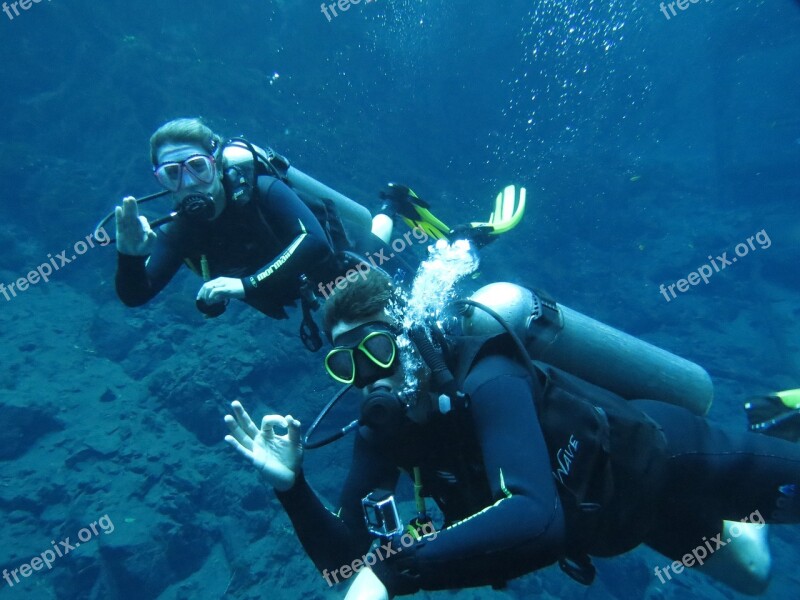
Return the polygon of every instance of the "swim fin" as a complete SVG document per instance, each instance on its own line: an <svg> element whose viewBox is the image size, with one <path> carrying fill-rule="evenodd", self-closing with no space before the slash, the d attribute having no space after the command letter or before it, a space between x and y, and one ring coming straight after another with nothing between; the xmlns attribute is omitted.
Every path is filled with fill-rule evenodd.
<svg viewBox="0 0 800 600"><path fill-rule="evenodd" d="M800 441L800 389L792 389L748 400L744 406L748 420L748 430L792 441Z"/></svg>
<svg viewBox="0 0 800 600"><path fill-rule="evenodd" d="M488 226L492 229L491 234L496 235L509 231L518 225L521 221L524 214L526 203L526 188L520 186L518 195L515 185L508 185L497 195L495 203L495 209L490 215L488 223L471 223L471 227L483 227Z"/></svg>
<svg viewBox="0 0 800 600"><path fill-rule="evenodd" d="M382 211L388 210L400 216L411 229L417 228L423 231L434 240L446 239L451 229L431 213L429 204L417 196L415 192L406 186L394 183L389 183L386 190L379 195L385 202Z"/></svg>
<svg viewBox="0 0 800 600"><path fill-rule="evenodd" d="M494 210L490 215L487 222L474 222L460 226L450 232L451 236L467 238L478 247L482 248L492 242L497 235L510 231L520 223L525 212L526 200L526 191L525 187L520 187L517 194L517 188L513 185L508 185L496 197Z"/></svg>
<svg viewBox="0 0 800 600"><path fill-rule="evenodd" d="M410 228L420 228L434 240L468 238L478 246L482 247L493 241L493 237L511 230L521 222L526 207L526 190L523 186L518 189L513 185L506 186L496 197L494 209L487 222L474 222L451 229L430 211L430 205L419 197L409 187L394 183L389 183L386 190L380 193L385 202L381 210L399 215Z"/></svg>

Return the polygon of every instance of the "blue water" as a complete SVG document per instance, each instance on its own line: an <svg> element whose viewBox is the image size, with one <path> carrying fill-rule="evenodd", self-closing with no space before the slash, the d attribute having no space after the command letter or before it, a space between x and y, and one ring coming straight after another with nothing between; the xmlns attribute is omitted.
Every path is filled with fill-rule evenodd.
<svg viewBox="0 0 800 600"><path fill-rule="evenodd" d="M15 569L83 532L86 542L12 585L0 583L1 598L343 598L344 590L330 591L306 558L276 500L222 441L221 415L236 397L256 414L290 411L307 423L333 390L319 364L296 340L297 318L279 323L233 305L222 319L205 322L193 307L198 280L183 272L146 308L125 309L113 293L114 251L82 244L98 219L124 196L156 192L148 157L148 137L161 123L178 116L202 116L218 132L272 146L302 169L374 210L386 181L407 182L450 223L485 218L496 192L509 182L527 186L530 202L524 223L484 251L482 278L514 280L544 289L564 304L696 361L710 371L717 391L710 417L736 430L746 425L740 404L749 396L800 385L800 306L798 201L800 194L800 3L792 0L688 3L674 14L654 0L470 3L374 0L327 18L317 2L293 0L230 3L51 0L8 4L0 16L0 246L3 290L44 263L60 267L45 280L0 294L0 568ZM652 573L667 560L641 548L620 558L598 561L599 579L588 591L553 568L511 582L506 590L459 591L458 598L730 598L739 595L695 572L661 585ZM773 579L766 598L796 596L797 527L772 529ZM308 456L307 473L319 491L334 501L349 455L345 444ZM678 283L725 253L738 260L695 285Z"/></svg>

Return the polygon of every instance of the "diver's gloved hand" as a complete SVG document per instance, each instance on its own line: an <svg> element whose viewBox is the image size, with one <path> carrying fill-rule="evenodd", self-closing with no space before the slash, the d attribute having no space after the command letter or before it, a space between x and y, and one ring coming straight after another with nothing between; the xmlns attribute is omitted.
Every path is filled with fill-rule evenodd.
<svg viewBox="0 0 800 600"><path fill-rule="evenodd" d="M388 592L386 588L379 579L369 567L365 567L358 572L346 595L345 600L389 600Z"/></svg>
<svg viewBox="0 0 800 600"><path fill-rule="evenodd" d="M219 277L205 282L198 292L196 299L207 304L214 304L219 303L231 298L243 299L245 296L244 286L241 279L225 277Z"/></svg>
<svg viewBox="0 0 800 600"><path fill-rule="evenodd" d="M133 256L147 256L151 253L153 245L156 239L156 233L152 230L146 217L138 215L138 206L134 197L129 196L123 199L122 207L115 207L116 237L116 245L119 253Z"/></svg>
<svg viewBox="0 0 800 600"><path fill-rule="evenodd" d="M302 465L303 448L300 438L300 422L291 416L267 415L263 417L260 431L256 426L239 401L234 401L231 405L235 416L225 415L224 419L231 434L225 436L225 440L253 464L266 480L278 491L288 491L294 484L298 473ZM274 430L275 426L287 428L287 435L277 435Z"/></svg>

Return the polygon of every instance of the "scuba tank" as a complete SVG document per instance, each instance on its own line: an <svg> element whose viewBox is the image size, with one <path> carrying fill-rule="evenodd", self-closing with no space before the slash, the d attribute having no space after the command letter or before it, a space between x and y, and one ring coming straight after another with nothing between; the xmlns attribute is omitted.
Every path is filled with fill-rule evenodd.
<svg viewBox="0 0 800 600"><path fill-rule="evenodd" d="M345 196L294 167L289 165L285 175L286 181L305 202L307 196L332 201L344 226L346 233L351 240L359 239L370 233L372 226L372 215L366 207Z"/></svg>
<svg viewBox="0 0 800 600"><path fill-rule="evenodd" d="M482 286L470 299L493 309L507 322L522 341L530 357L549 364L627 399L653 399L684 407L699 415L706 415L713 398L713 385L707 372L696 364L588 317L526 288L505 281ZM498 334L504 331L495 318L473 306L468 306L463 314L462 329L465 334L477 336Z"/></svg>

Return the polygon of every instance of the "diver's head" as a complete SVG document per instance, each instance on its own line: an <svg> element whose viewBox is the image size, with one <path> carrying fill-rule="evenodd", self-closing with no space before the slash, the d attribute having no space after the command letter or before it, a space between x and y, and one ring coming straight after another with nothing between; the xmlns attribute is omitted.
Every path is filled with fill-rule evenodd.
<svg viewBox="0 0 800 600"><path fill-rule="evenodd" d="M394 295L392 282L385 273L375 270L364 273L362 279L352 282L348 281L347 286L331 295L325 303L324 328L335 347L327 356L325 362L328 373L336 380L345 383L352 383L362 390L380 380L390 378L398 372L399 356L397 350L397 335L401 332L386 311Z"/></svg>
<svg viewBox="0 0 800 600"><path fill-rule="evenodd" d="M398 329L387 320L384 314L377 313L370 321L340 322L335 325L332 332L334 347L326 356L325 361L326 370L332 378L342 383L355 385L358 389L373 388L380 382L383 386L388 385L398 371L399 359L397 344Z"/></svg>
<svg viewBox="0 0 800 600"><path fill-rule="evenodd" d="M401 360L401 351L398 347L398 338L402 332L387 310L394 297L394 291L391 281L386 274L372 269L361 279L351 283L328 298L325 308L324 326L334 346L325 359L326 372L341 383L351 383L362 390L364 397L362 408L362 421L376 429L394 426L402 416L420 423L427 414L427 374L421 369L412 373L407 373L409 361ZM410 393L407 384L410 377L417 383L415 394ZM412 347L406 347L402 352L413 352Z"/></svg>
<svg viewBox="0 0 800 600"><path fill-rule="evenodd" d="M226 204L226 198L222 182L223 173L216 163L221 156L221 138L214 133L198 119L178 119L169 122L160 127L150 139L151 155L155 175L160 185L174 193L175 207L182 216L202 221L214 220L222 213Z"/></svg>

